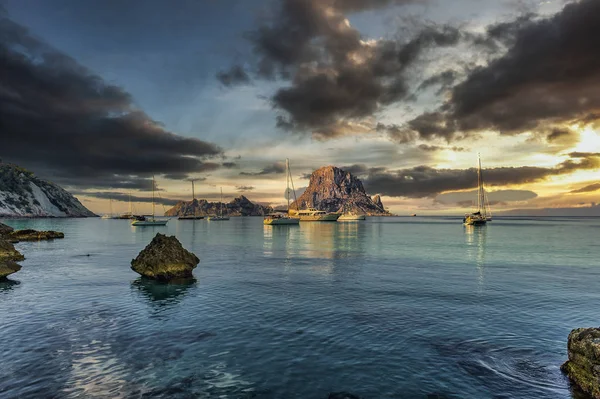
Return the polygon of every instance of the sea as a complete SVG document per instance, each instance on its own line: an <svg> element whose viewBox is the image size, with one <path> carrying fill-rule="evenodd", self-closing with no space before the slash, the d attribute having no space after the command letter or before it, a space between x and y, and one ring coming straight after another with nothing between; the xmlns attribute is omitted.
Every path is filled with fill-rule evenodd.
<svg viewBox="0 0 600 399"><path fill-rule="evenodd" d="M600 218L498 218L484 227L465 227L457 217L372 217L363 222L302 223L298 226L264 226L260 217L236 217L228 221L170 220L166 227L132 227L127 220L67 219L2 220L13 227L63 231L66 238L56 241L20 243L15 246L26 256L22 270L0 284L0 398L280 398L327 399L331 394L344 392L363 399L396 398L450 399L586 398L572 389L558 367L567 359L567 337L572 328L600 326ZM164 284L142 279L130 269L130 262L159 232L175 236L201 259L192 282Z"/></svg>

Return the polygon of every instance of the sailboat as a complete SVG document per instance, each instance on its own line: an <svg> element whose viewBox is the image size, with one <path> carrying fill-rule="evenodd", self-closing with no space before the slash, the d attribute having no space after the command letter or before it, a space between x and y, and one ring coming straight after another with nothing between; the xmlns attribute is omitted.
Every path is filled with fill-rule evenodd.
<svg viewBox="0 0 600 399"><path fill-rule="evenodd" d="M194 215L183 215L178 217L179 220L199 220L205 218L202 216L198 216L197 213L197 202L196 204L194 185L195 180L191 180L192 186L192 206L194 209Z"/></svg>
<svg viewBox="0 0 600 399"><path fill-rule="evenodd" d="M231 219L228 217L230 216L223 216L223 212L222 207L223 207L222 190L222 186L221 189L221 199L219 205L219 211L218 215L214 216L211 216L207 219L210 221L222 221Z"/></svg>
<svg viewBox="0 0 600 399"><path fill-rule="evenodd" d="M152 218L146 218L143 220L136 220L132 222L132 226L163 226L167 224L168 220L155 220L155 181L153 175L152 184Z"/></svg>
<svg viewBox="0 0 600 399"><path fill-rule="evenodd" d="M287 214L277 213L266 215L263 222L266 225L299 225L299 218L294 218L289 215L290 211L290 193L293 193L297 205L297 201L295 197L295 190L294 190L292 178L289 166L289 159L286 159L286 187L285 196L287 200ZM292 186L292 190L290 190L290 181Z"/></svg>
<svg viewBox="0 0 600 399"><path fill-rule="evenodd" d="M109 214L106 214L101 217L103 219L113 219L114 217L113 218L112 202L112 198L110 198L109 201Z"/></svg>
<svg viewBox="0 0 600 399"><path fill-rule="evenodd" d="M485 193L482 173L481 162L480 156L478 158L478 166L477 173L478 179L477 202L477 211L470 214L466 214L463 220L464 225L476 226L481 225L485 225L489 219L491 222L491 214Z"/></svg>

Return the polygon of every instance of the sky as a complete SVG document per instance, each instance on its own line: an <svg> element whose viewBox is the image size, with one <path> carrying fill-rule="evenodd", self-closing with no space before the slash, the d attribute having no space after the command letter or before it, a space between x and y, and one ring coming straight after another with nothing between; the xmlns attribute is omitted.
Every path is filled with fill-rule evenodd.
<svg viewBox="0 0 600 399"><path fill-rule="evenodd" d="M271 0L87 0L0 0L0 158L27 168L73 192L90 210L101 213L112 211L126 211L130 195L140 212L148 212L152 175L156 178L160 199L167 207L178 200L191 199L191 179L196 179L196 197L218 200L221 187L227 200L242 194L255 202L278 205L285 203L284 160L289 157L295 185L301 192L308 184L307 175L321 166L336 165L360 177L370 195L381 194L384 205L396 214L462 214L474 206L477 156L481 155L486 186L493 209L577 208L597 213L600 193L600 39L600 0L563 1L491 0Z"/></svg>

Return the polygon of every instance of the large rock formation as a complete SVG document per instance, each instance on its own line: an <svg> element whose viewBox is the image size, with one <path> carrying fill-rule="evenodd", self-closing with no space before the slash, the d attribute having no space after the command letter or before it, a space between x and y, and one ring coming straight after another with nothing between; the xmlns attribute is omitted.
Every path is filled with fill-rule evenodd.
<svg viewBox="0 0 600 399"><path fill-rule="evenodd" d="M219 202L209 202L205 200L195 200L191 201L180 201L172 208L165 212L165 216L173 217L198 215L196 216L208 216L217 214L219 210ZM252 202L242 195L227 203L223 203L223 213L230 216L261 216L271 212L270 208Z"/></svg>
<svg viewBox="0 0 600 399"><path fill-rule="evenodd" d="M20 261L25 259L21 253L15 249L13 245L7 241L3 240L0 236L0 280L6 278L7 276L20 270L22 267L15 263L15 261Z"/></svg>
<svg viewBox="0 0 600 399"><path fill-rule="evenodd" d="M88 217L96 215L83 206L75 197L57 185L43 180L37 177L33 173L15 165L0 162L0 217Z"/></svg>
<svg viewBox="0 0 600 399"><path fill-rule="evenodd" d="M379 197L370 198L365 191L361 181L350 173L333 166L327 166L314 171L311 176L309 186L301 196L289 207L292 209L298 208L303 209L311 207L330 212L342 212L345 204L345 210L370 215L390 215L383 206Z"/></svg>
<svg viewBox="0 0 600 399"><path fill-rule="evenodd" d="M561 370L568 376L570 380L582 390L596 399L600 399L600 328L579 328L571 331L568 338L568 360L561 366Z"/></svg>
<svg viewBox="0 0 600 399"><path fill-rule="evenodd" d="M11 233L14 229L11 227L2 223L0 223L0 237L2 237L4 235Z"/></svg>
<svg viewBox="0 0 600 399"><path fill-rule="evenodd" d="M163 281L192 277L192 270L196 267L200 260L196 255L184 249L176 237L158 233L151 242L135 259L131 261L131 269L145 277Z"/></svg>

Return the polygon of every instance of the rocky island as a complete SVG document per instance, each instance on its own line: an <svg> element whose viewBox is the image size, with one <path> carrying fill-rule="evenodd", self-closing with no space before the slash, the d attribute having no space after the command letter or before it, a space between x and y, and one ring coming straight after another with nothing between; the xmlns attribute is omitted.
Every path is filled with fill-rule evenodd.
<svg viewBox="0 0 600 399"><path fill-rule="evenodd" d="M329 212L341 212L346 211L374 216L387 216L391 214L384 207L378 194L372 198L367 195L362 183L359 179L350 173L334 166L327 166L316 170L311 174L309 186L304 192L290 207L293 209L297 208L302 209L310 207Z"/></svg>
<svg viewBox="0 0 600 399"><path fill-rule="evenodd" d="M16 165L0 162L0 217L92 217L96 215L81 204L79 200L62 188L55 184L38 178L31 172Z"/></svg>
<svg viewBox="0 0 600 399"><path fill-rule="evenodd" d="M568 360L561 367L561 369L575 385L595 399L600 399L600 328L579 328L571 331L568 337Z"/></svg>
<svg viewBox="0 0 600 399"><path fill-rule="evenodd" d="M194 254L186 250L174 236L168 236L158 233L143 251L142 250L136 258L131 261L131 269L144 277L162 281L168 281L176 279L184 279L193 277L192 272L199 262L199 258Z"/></svg>
<svg viewBox="0 0 600 399"><path fill-rule="evenodd" d="M173 217L194 215L201 216L208 216L217 214L219 209L219 202L209 202L203 199L199 200L195 199L191 201L180 201L172 208L165 212L165 216ZM223 213L229 216L264 216L273 210L269 207L254 203L242 195L229 202L222 204L223 208Z"/></svg>

